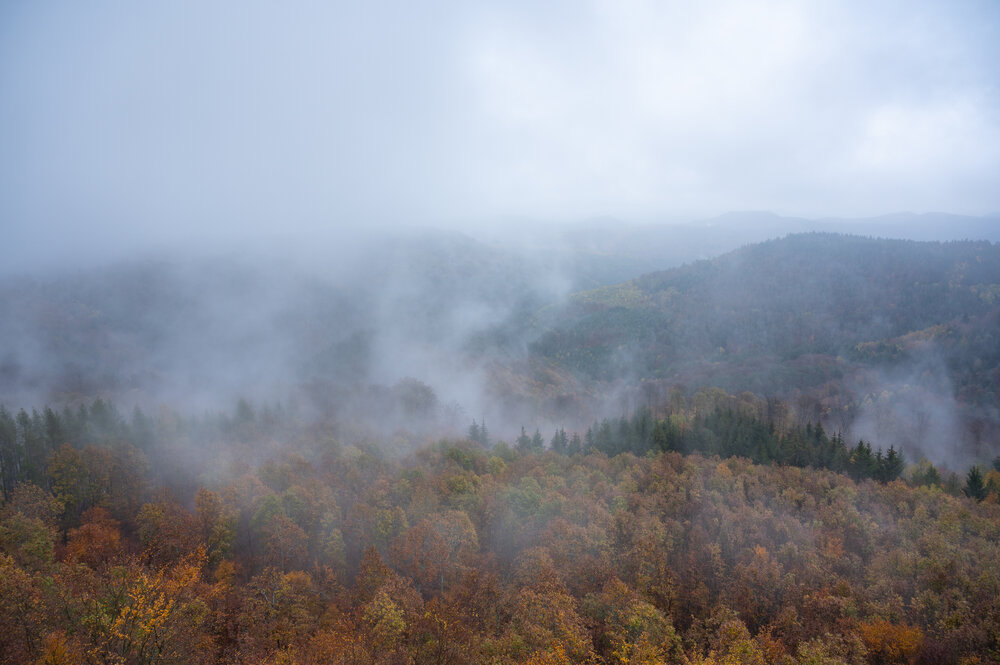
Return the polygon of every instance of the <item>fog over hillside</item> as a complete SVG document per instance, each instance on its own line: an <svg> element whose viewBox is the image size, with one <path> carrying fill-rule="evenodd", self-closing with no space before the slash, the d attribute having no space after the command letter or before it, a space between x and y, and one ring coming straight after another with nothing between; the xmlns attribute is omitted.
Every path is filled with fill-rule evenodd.
<svg viewBox="0 0 1000 665"><path fill-rule="evenodd" d="M862 2L796 4L589 2L536 7L523 3L435 3L432 12L395 2L360 7L319 3L178 3L129 9L104 0L86 7L70 3L4 3L0 16L0 398L14 409L108 397L120 403L216 410L244 398L377 422L380 427L463 432L471 420L488 420L505 437L521 427L575 426L630 407L643 380L760 391L798 402L802 418L835 420L830 405L814 409L819 376L867 395L883 383L851 372L830 379L838 361L864 364L850 348L794 349L747 345L743 365L710 356L698 302L685 304L689 328L678 338L669 312L637 303L579 309L594 292L791 234L819 232L928 241L1000 241L1000 104L996 5L976 1L873 6ZM943 376L930 390L988 410L989 365L954 367L944 360L886 374L886 385L914 386L908 377ZM912 307L897 289L838 327L857 326L850 343L908 347L918 329L876 326L881 314ZM988 312L955 312L933 323L984 349ZM815 290L816 311L849 288L812 281L813 262L800 262L781 279ZM729 324L714 300L716 330L775 326L749 314ZM885 418L857 430L887 438ZM975 303L987 302L992 282L961 284L982 290ZM921 390L900 388L911 404L925 401ZM770 331L773 344L795 343Z"/></svg>
<svg viewBox="0 0 1000 665"><path fill-rule="evenodd" d="M1000 663L1000 5L997 0L661 0L449 1L211 0L0 0L0 665L31 663L369 665L576 665L766 663L781 665L964 665Z"/></svg>
<svg viewBox="0 0 1000 665"><path fill-rule="evenodd" d="M511 440L522 427L583 429L594 419L660 403L675 385L689 391L714 386L788 400L799 418L955 467L996 454L998 359L993 349L1000 278L1000 256L992 243L895 241L822 234L795 235L615 283L654 259L653 243L671 247L661 266L752 236L730 234L732 216L683 226L616 228L599 252L593 226L483 242L453 231L358 234L293 255L287 246L195 258L173 255L5 279L0 286L6 307L0 320L5 345L0 360L0 402L15 407L85 403L97 396L149 410L162 403L191 413L229 409L238 399L291 405L306 417L330 417L380 430L462 434L473 420L489 422L494 435ZM761 236L812 222L771 217L776 227L754 227ZM967 219L967 229L988 221Z"/></svg>

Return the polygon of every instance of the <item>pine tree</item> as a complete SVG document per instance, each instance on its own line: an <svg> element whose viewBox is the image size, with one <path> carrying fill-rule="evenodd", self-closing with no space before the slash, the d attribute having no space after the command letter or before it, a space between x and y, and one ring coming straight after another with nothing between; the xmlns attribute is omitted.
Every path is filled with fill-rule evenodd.
<svg viewBox="0 0 1000 665"><path fill-rule="evenodd" d="M883 483L887 483L898 478L905 467L905 461L901 454L895 450L894 446L890 446L889 451L884 454L880 447L875 456L873 470L871 476L876 480Z"/></svg>
<svg viewBox="0 0 1000 665"><path fill-rule="evenodd" d="M17 441L17 427L15 418L0 404L0 486L4 500L8 499L14 487L20 479L20 472L22 461L21 450Z"/></svg>
<svg viewBox="0 0 1000 665"><path fill-rule="evenodd" d="M561 442L560 437L559 430L556 430L550 440L550 449L560 454L565 454L566 445Z"/></svg>
<svg viewBox="0 0 1000 665"><path fill-rule="evenodd" d="M978 465L972 467L968 473L966 483L963 490L965 495L978 501L982 501L987 496L987 489L981 469Z"/></svg>
<svg viewBox="0 0 1000 665"><path fill-rule="evenodd" d="M63 424L62 419L59 414L46 405L43 411L45 434L48 440L48 445L50 450L54 450L64 443L66 443L66 435Z"/></svg>
<svg viewBox="0 0 1000 665"><path fill-rule="evenodd" d="M871 445L863 440L859 440L858 444L851 452L849 460L851 475L856 479L872 478L875 473L877 468L877 461L876 457L872 452Z"/></svg>
<svg viewBox="0 0 1000 665"><path fill-rule="evenodd" d="M526 433L524 426L522 425L520 434L516 440L516 446L519 451L524 452L530 447L531 443L531 439Z"/></svg>
<svg viewBox="0 0 1000 665"><path fill-rule="evenodd" d="M602 452L610 456L617 453L611 423L608 419L604 419L600 425L595 436L594 446Z"/></svg>

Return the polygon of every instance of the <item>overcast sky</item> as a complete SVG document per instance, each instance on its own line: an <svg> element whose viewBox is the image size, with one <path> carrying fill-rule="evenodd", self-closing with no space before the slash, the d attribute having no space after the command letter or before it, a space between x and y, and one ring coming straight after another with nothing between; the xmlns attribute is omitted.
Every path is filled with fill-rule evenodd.
<svg viewBox="0 0 1000 665"><path fill-rule="evenodd" d="M0 221L4 261L18 263L42 253L135 243L143 239L179 241L326 228L357 222L475 223L511 215L561 221L604 215L637 220L758 208L805 216L878 214L906 210L983 214L1000 210L1000 3L967 1L633 2L629 0L545 2L166 2L6 0L0 4Z"/></svg>

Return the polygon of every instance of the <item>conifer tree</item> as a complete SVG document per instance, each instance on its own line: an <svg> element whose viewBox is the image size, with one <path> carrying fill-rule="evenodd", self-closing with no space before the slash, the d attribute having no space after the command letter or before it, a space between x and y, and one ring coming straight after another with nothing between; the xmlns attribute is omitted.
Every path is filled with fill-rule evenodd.
<svg viewBox="0 0 1000 665"><path fill-rule="evenodd" d="M528 449L531 443L531 439L526 433L524 426L522 425L520 434L516 440L516 446L519 451L524 452Z"/></svg>
<svg viewBox="0 0 1000 665"><path fill-rule="evenodd" d="M567 434L563 428L559 428L554 434L551 440L550 445L552 450L560 454L566 454L569 444Z"/></svg>
<svg viewBox="0 0 1000 665"><path fill-rule="evenodd" d="M978 501L982 501L987 496L987 489L980 466L976 465L972 467L968 473L965 486L963 490L965 495Z"/></svg>

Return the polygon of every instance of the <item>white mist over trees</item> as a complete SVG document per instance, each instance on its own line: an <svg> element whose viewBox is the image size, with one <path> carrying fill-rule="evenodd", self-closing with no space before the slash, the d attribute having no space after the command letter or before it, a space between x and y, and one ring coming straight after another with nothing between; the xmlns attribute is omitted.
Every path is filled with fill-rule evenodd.
<svg viewBox="0 0 1000 665"><path fill-rule="evenodd" d="M990 0L940 2L619 0L326 3L316 0L140 3L0 1L0 663L493 665L985 663L1000 660L1000 38L1000 4Z"/></svg>
<svg viewBox="0 0 1000 665"><path fill-rule="evenodd" d="M435 434L465 435L471 422L488 422L492 437L513 442L522 427L550 434L563 427L579 434L596 420L665 406L676 389L689 396L710 387L782 400L799 423L821 424L853 445L860 438L956 469L996 457L998 349L993 331L1000 267L996 246L988 242L919 242L824 234L798 234L616 283L632 267L652 260L649 248L660 241L677 256L736 241L723 221L690 226L634 227L637 243L608 230L609 252L596 253L594 229L563 229L533 245L484 243L454 232L354 235L309 256L275 250L190 259L167 257L3 282L0 290L7 305L0 322L6 345L0 358L0 402L12 408L84 403L99 395L127 409L165 404L191 413L228 409L240 398L258 405L281 403L308 419L332 419L357 430L402 435L408 446ZM989 222L969 218L965 230ZM802 220L789 220L784 228L802 228Z"/></svg>

